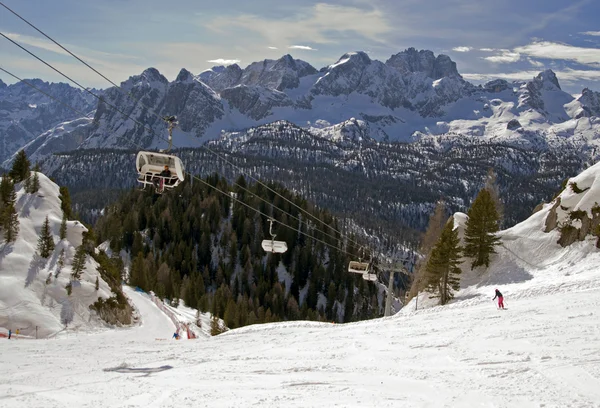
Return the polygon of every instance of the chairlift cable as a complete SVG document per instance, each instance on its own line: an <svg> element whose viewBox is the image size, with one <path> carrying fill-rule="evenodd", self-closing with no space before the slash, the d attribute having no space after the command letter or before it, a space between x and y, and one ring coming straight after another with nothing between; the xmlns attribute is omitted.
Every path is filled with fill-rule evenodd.
<svg viewBox="0 0 600 408"><path fill-rule="evenodd" d="M122 93L140 104L160 119L165 120L155 110L143 103L142 98L137 98L112 81L72 52L48 35L43 31L0 1L0 4L6 9L52 42L73 57L100 76L118 89ZM223 156L204 145L199 146L206 150L220 159L224 162L236 168L241 174L245 174L252 180L257 183L262 185L270 191L323 225L344 237L350 242L358 245L359 249L364 246L347 236L337 229L327 224L326 223L302 208L255 177L242 171L241 167L230 161ZM333 237L323 231L316 229L328 236ZM185 134L191 139L191 135ZM171 144L168 146L170 151ZM235 186L239 184L234 182ZM5 38L10 39L2 34ZM120 112L116 107L115 109Z"/></svg>

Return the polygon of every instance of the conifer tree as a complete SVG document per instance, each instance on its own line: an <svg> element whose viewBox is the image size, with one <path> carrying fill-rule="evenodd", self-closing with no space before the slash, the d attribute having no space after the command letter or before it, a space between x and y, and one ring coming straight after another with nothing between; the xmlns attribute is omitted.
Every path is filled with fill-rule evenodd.
<svg viewBox="0 0 600 408"><path fill-rule="evenodd" d="M63 212L63 215L59 232L59 236L60 240L66 239L67 235L67 220Z"/></svg>
<svg viewBox="0 0 600 408"><path fill-rule="evenodd" d="M473 259L471 266L472 269L482 265L489 266L490 254L495 253L494 246L499 244L499 238L494 234L499 230L498 223L498 214L491 195L488 190L483 188L477 196L468 212L469 217L466 223L464 255Z"/></svg>
<svg viewBox="0 0 600 408"><path fill-rule="evenodd" d="M426 274L426 267L430 257L433 248L439 239L443 228L448 218L445 203L443 200L439 200L436 204L434 211L430 216L427 228L420 243L419 251L424 257L416 264L416 270L409 293L409 299L411 299L424 289L427 284L425 276Z"/></svg>
<svg viewBox="0 0 600 408"><path fill-rule="evenodd" d="M215 336L219 334L223 331L220 324L219 320L217 316L213 314L212 316L211 323L211 336Z"/></svg>
<svg viewBox="0 0 600 408"><path fill-rule="evenodd" d="M486 177L484 188L487 189L490 193L492 200L496 206L496 210L498 214L498 223L499 227L502 225L504 216L504 205L500 197L500 193L499 188L497 181L497 176L493 168L489 168Z"/></svg>
<svg viewBox="0 0 600 408"><path fill-rule="evenodd" d="M59 197L61 201L61 209L63 210L63 214L65 215L67 219L73 219L72 215L71 200L69 191L67 187L63 186L62 185L59 189L59 193L60 193Z"/></svg>
<svg viewBox="0 0 600 408"><path fill-rule="evenodd" d="M39 175L38 177L38 172L34 172L32 177L31 178L31 182L29 194L30 193L32 194L35 193L39 190L40 186Z"/></svg>
<svg viewBox="0 0 600 408"><path fill-rule="evenodd" d="M432 289L438 293L442 305L446 303L453 298L453 291L460 289L460 276L461 270L458 266L461 256L461 252L460 241L458 237L458 230L454 229L454 221L451 217L444 227L438 240L432 251L425 268L427 285Z"/></svg>
<svg viewBox="0 0 600 408"><path fill-rule="evenodd" d="M98 291L99 289L99 279L97 275L95 282L95 290Z"/></svg>
<svg viewBox="0 0 600 408"><path fill-rule="evenodd" d="M4 238L7 243L16 241L19 229L19 224L18 215L15 208L16 202L16 193L14 189L14 185L11 180L3 176L2 183L7 185L0 187L3 197L3 204L1 220L2 220L2 227L4 231ZM4 201L4 189L7 188L6 195L6 201Z"/></svg>
<svg viewBox="0 0 600 408"><path fill-rule="evenodd" d="M28 159L24 150L20 150L17 154L16 158L10 171L9 175L15 183L21 182L26 179L30 176L30 163Z"/></svg>
<svg viewBox="0 0 600 408"><path fill-rule="evenodd" d="M26 193L32 193L31 189L32 183L32 177L30 176L26 178L23 185Z"/></svg>
<svg viewBox="0 0 600 408"><path fill-rule="evenodd" d="M72 267L72 275L71 273L72 280L80 280L82 273L85 267L85 263L87 255L83 241L82 244L77 247L76 253L73 260Z"/></svg>
<svg viewBox="0 0 600 408"><path fill-rule="evenodd" d="M44 258L48 258L51 254L55 247L55 245L50 229L49 220L47 215L43 224L38 241L37 250L40 256Z"/></svg>
<svg viewBox="0 0 600 408"><path fill-rule="evenodd" d="M57 269L55 274L55 278L58 277L64 266L65 262L65 251L63 247L60 252L57 264Z"/></svg>

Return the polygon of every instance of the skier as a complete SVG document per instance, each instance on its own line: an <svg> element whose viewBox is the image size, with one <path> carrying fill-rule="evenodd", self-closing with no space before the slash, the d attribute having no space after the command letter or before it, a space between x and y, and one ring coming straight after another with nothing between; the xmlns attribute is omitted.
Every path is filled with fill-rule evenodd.
<svg viewBox="0 0 600 408"><path fill-rule="evenodd" d="M175 332L172 337L173 338L176 340L179 340L179 334L176 332Z"/></svg>
<svg viewBox="0 0 600 408"><path fill-rule="evenodd" d="M496 300L494 299L498 298L498 307L500 310L500 308L504 309L503 299L503 295L501 293L498 289L495 289L495 295L493 299L491 300Z"/></svg>
<svg viewBox="0 0 600 408"><path fill-rule="evenodd" d="M8 339L10 340L11 339L12 331L10 328L8 334Z"/></svg>

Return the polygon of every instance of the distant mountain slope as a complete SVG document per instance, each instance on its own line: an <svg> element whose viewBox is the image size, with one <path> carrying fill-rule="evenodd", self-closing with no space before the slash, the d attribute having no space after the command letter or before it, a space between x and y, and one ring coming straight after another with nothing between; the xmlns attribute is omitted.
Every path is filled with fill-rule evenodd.
<svg viewBox="0 0 600 408"><path fill-rule="evenodd" d="M77 130L76 137L65 131L56 137L52 145L39 141L28 146L29 154L41 157L61 148L71 148L72 141L77 140L80 148L135 148L139 145L149 148L166 147L166 126L159 116L177 115L181 124L174 134L176 147L193 147L217 138L224 132L237 132L283 119L305 128L334 126L355 117L368 125L368 136L378 141L395 142L411 142L426 136L458 135L467 138L522 145L535 137L541 145L557 147L558 139L595 146L600 127L598 95L586 89L577 100L561 89L559 80L551 70L542 72L530 81L510 82L500 79L476 87L462 78L454 62L444 54L436 56L430 51L409 49L391 56L386 62L373 60L364 52L350 52L343 55L335 63L317 70L305 62L286 55L279 59L255 62L243 69L236 65L214 68L195 75L183 68L174 81L170 82L152 67L122 83L123 89L140 99L141 103L112 88L105 91L105 102L96 103L95 124ZM154 131L154 134L112 109L109 103ZM38 134L44 141L49 136L41 134L67 119L62 119L40 130ZM12 152L30 140L23 140L11 147ZM43 145L44 149L36 154L37 148Z"/></svg>
<svg viewBox="0 0 600 408"><path fill-rule="evenodd" d="M23 83L8 85L0 82L0 162L5 160L23 146L61 122L77 119L81 116L64 106L54 101ZM33 85L56 98L65 102L76 109L85 113L92 112L97 104L97 99L81 90L76 89L65 83L48 83L38 79L29 80Z"/></svg>

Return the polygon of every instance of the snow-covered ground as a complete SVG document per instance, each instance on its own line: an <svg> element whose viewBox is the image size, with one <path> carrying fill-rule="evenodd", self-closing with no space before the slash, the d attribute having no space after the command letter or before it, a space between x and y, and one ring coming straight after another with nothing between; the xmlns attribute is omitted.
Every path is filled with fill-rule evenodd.
<svg viewBox="0 0 600 408"><path fill-rule="evenodd" d="M544 223L553 206L549 204L525 221L500 233L502 243L488 270L465 271L461 289L450 305L433 307L423 294L417 311L413 300L395 316L350 324L291 322L249 326L216 336L187 341L171 340L175 326L148 295L126 289L141 318L141 324L129 328L105 329L101 332L71 332L43 340L0 340L0 407L177 407L188 406L233 407L475 407L600 407L600 253L592 236L563 249L557 244L558 232L543 233ZM590 211L600 199L600 163L572 179L578 188L569 187L559 195L566 210L561 207L557 218L565 223L568 211ZM507 310L497 310L492 298L496 286L504 293ZM183 308L177 314L192 319L193 311ZM464 223L465 215L456 215L457 224Z"/></svg>
<svg viewBox="0 0 600 408"><path fill-rule="evenodd" d="M498 311L491 301L473 306L456 303L452 307L434 308L388 318L346 325L293 322L246 327L215 337L193 341L171 341L172 326L151 301L140 294L127 292L141 312L144 323L138 327L50 340L2 341L0 366L0 407L96 407L267 406L456 407L486 406L491 407L595 407L600 403L600 325L599 319L600 289L593 289L507 300L508 310Z"/></svg>

